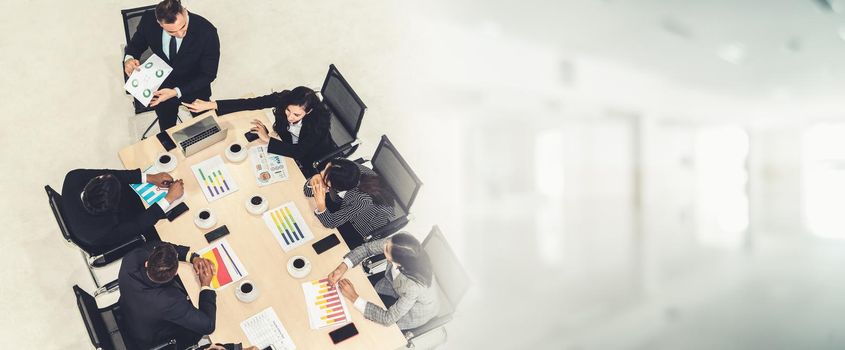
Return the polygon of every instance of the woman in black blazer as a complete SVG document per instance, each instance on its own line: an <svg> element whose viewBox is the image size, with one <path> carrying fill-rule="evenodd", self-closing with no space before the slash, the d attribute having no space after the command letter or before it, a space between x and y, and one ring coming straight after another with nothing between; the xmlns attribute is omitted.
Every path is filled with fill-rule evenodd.
<svg viewBox="0 0 845 350"><path fill-rule="evenodd" d="M275 119L272 135L265 125L258 120L253 120L251 131L256 133L262 142L269 143L267 152L293 158L296 160L306 177L313 175L317 171L313 168L312 163L333 150L330 133L330 116L327 108L310 88L301 86L293 89L253 98L210 101L196 100L191 103L182 103L192 112L197 113L212 109L216 109L218 116L240 111L273 108Z"/></svg>

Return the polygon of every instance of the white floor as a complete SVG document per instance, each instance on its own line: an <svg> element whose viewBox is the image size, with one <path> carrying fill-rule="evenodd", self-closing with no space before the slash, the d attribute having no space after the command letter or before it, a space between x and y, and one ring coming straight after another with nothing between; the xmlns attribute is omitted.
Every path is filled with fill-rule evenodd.
<svg viewBox="0 0 845 350"><path fill-rule="evenodd" d="M150 4L142 1L35 1L0 2L0 66L4 67L0 96L0 117L6 126L0 130L3 193L0 208L4 229L2 263L6 272L0 287L0 335L4 340L4 348L26 348L37 343L41 349L85 349L91 347L70 289L75 283L90 291L93 285L77 251L62 240L43 191L44 184L60 190L65 173L74 168L121 168L116 151L136 141L152 116L134 116L122 86L120 66L124 36L119 10ZM419 131L426 131L408 120L405 108L411 108L404 70L414 67L415 44L402 37L410 28L395 1L312 2L308 1L184 1L190 10L207 17L218 29L221 42L221 61L217 80L213 83L214 97L233 98L249 92L260 94L305 84L318 90L330 63L336 64L369 107L360 135L364 143L358 155L371 155L381 135L386 132L423 176L437 169L429 166ZM428 200L422 195L418 203L417 220L410 228L416 233L424 234L436 220L436 211L425 215ZM438 176L431 176L426 185L436 188ZM105 271L106 278L115 271Z"/></svg>

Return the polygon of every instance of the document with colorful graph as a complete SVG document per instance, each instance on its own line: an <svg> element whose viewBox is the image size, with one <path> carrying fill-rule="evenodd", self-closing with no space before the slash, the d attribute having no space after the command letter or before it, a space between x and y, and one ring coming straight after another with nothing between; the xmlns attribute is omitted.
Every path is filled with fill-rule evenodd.
<svg viewBox="0 0 845 350"><path fill-rule="evenodd" d="M215 265L215 273L211 283L211 287L216 290L220 289L241 279L247 275L246 269L229 243L224 238L196 253L201 257L209 260Z"/></svg>
<svg viewBox="0 0 845 350"><path fill-rule="evenodd" d="M249 156L257 182L259 186L265 186L277 182L283 181L288 179L288 174L284 157L275 154L267 153L267 145L253 146L249 150Z"/></svg>
<svg viewBox="0 0 845 350"><path fill-rule="evenodd" d="M217 155L193 166L191 168L197 180L202 191L209 202L216 200L238 190L237 184L223 161L222 157Z"/></svg>
<svg viewBox="0 0 845 350"><path fill-rule="evenodd" d="M159 88L165 79L169 76L173 69L163 60L154 53L149 58L138 67L138 70L132 72L125 84L124 89L145 106L148 106L154 94Z"/></svg>
<svg viewBox="0 0 845 350"><path fill-rule="evenodd" d="M303 289L310 321L310 325L312 329L318 329L323 327L340 325L351 321L351 317L349 313L344 298L334 286L329 286L327 277L322 279L306 282L301 285Z"/></svg>
<svg viewBox="0 0 845 350"><path fill-rule="evenodd" d="M287 252L313 239L314 236L301 214L293 202L289 202L265 212L262 216L265 223L284 251Z"/></svg>
<svg viewBox="0 0 845 350"><path fill-rule="evenodd" d="M140 197L145 203L149 206L154 204L163 198L165 198L167 194L167 188L160 188L152 183L146 182L148 183L130 184L130 186ZM154 174L159 172L154 165L144 170L143 174Z"/></svg>

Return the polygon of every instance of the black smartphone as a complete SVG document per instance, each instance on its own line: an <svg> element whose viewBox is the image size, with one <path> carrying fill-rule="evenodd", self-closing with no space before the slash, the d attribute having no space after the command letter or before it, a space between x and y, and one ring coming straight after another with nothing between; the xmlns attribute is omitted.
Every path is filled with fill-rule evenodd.
<svg viewBox="0 0 845 350"><path fill-rule="evenodd" d="M317 254L320 254L333 247L340 243L339 239L336 234L332 234L322 239L312 245L312 246Z"/></svg>
<svg viewBox="0 0 845 350"><path fill-rule="evenodd" d="M247 142L251 142L257 139L258 139L258 135L255 133L251 131L249 131L244 134L244 135L247 141Z"/></svg>
<svg viewBox="0 0 845 350"><path fill-rule="evenodd" d="M350 323L331 332L329 334L334 344L336 344L358 334L358 331L354 324L355 323Z"/></svg>
<svg viewBox="0 0 845 350"><path fill-rule="evenodd" d="M166 216L168 220L172 222L174 220L185 212L189 210L189 208L184 202L179 204L166 213Z"/></svg>
<svg viewBox="0 0 845 350"><path fill-rule="evenodd" d="M205 234L205 237L208 243L212 243L211 242L224 236L229 234L229 231L226 225L223 225Z"/></svg>
<svg viewBox="0 0 845 350"><path fill-rule="evenodd" d="M175 143L172 139L167 132L163 131L156 135L157 138L166 151L169 151L177 147Z"/></svg>

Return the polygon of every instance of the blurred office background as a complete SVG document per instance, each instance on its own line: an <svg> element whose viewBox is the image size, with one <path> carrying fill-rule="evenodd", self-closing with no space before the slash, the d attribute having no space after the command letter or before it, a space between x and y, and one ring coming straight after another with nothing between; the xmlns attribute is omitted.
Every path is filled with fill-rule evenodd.
<svg viewBox="0 0 845 350"><path fill-rule="evenodd" d="M425 182L408 229L421 236L438 223L473 278L473 286L449 327L446 349L840 349L845 345L845 172L845 0L700 1L612 0L435 1L431 2L357 1L330 4L305 1L253 1L246 3L193 0L187 5L220 27L223 55L214 93L219 99L303 84L319 85L328 63L336 63L369 107L361 133L364 144L356 156L371 155L380 135L386 132ZM3 313L25 316L3 319L1 332L17 347L30 344L14 334L29 337L49 332L56 336L45 348L83 348L87 340L69 290L88 276L83 267L62 263L79 257L61 242L41 191L44 184L60 185L65 172L76 167L120 167L116 151L135 140L146 124L133 117L121 91L120 72L111 66L120 57L119 9L148 4L126 0L80 6L39 1L6 4L0 29L9 34L26 25L20 18L32 18L37 29L1 37L5 53L27 49L33 59L11 54L0 57L3 66L18 67L3 84L4 95L17 97L19 103L2 102L3 120L44 120L35 148L47 156L33 159L10 149L30 139L3 129L4 165L18 164L29 177L0 176L28 194L2 203L4 216L18 218L9 225L12 250L3 257L22 266L3 287ZM109 20L69 32L72 40L41 44L67 32L83 14ZM70 83L88 79L71 102L62 88L44 84L51 78ZM75 72L51 65L58 49L65 60L82 66ZM72 143L81 155L75 158L55 155ZM92 37L84 50L73 50L72 42ZM16 16L27 9L37 9L38 17ZM36 272L58 268L62 278ZM82 132L98 136L79 139Z"/></svg>
<svg viewBox="0 0 845 350"><path fill-rule="evenodd" d="M845 347L845 283L841 277L845 261L845 106L842 102L845 63L845 2L835 0L715 1L597 0L591 1L459 1L430 8L427 37L438 45L437 68L443 125L460 128L459 176L455 176L455 198L461 205L462 228L453 233L477 284L450 330L449 348L465 348L475 343L499 349L840 349Z"/></svg>

